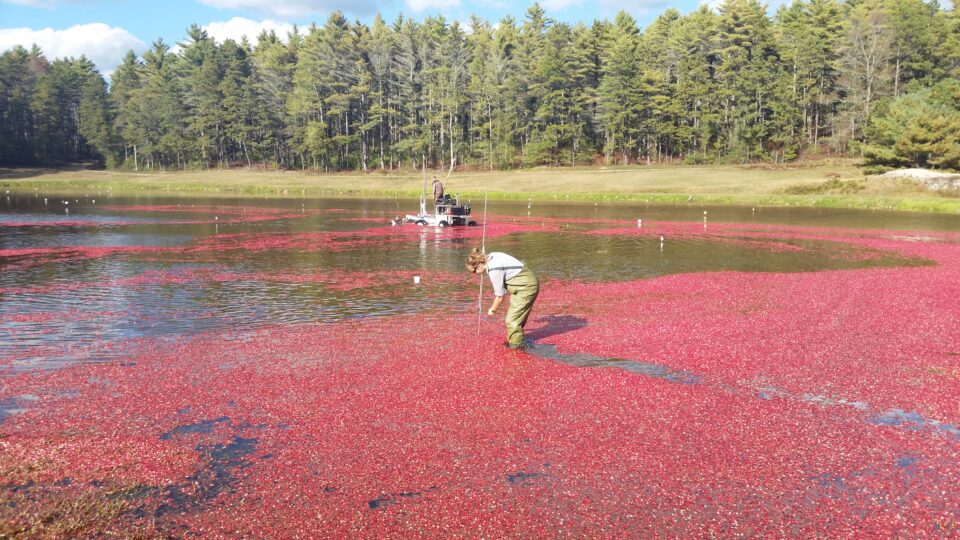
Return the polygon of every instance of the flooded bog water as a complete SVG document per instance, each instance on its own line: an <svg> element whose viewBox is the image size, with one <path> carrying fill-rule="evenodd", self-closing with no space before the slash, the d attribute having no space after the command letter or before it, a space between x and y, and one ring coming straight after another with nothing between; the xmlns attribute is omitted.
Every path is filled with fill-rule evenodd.
<svg viewBox="0 0 960 540"><path fill-rule="evenodd" d="M490 202L486 227L435 229L411 225L391 226L391 219L416 210L416 201L392 199L265 200L92 196L71 198L37 194L5 196L0 207L0 356L13 358L24 367L52 366L111 358L110 343L146 336L175 336L218 328L246 328L294 322L336 321L350 318L420 312L426 309L470 310L474 286L465 287L464 258L471 248L485 242L487 251L501 250L520 256L545 280L620 281L682 273L729 271L766 272L803 272L881 266L921 265L927 261L853 246L845 241L778 232L778 226L899 231L960 230L960 217L893 213L791 209L656 207L605 204ZM481 223L484 217L474 210L473 217Z"/></svg>

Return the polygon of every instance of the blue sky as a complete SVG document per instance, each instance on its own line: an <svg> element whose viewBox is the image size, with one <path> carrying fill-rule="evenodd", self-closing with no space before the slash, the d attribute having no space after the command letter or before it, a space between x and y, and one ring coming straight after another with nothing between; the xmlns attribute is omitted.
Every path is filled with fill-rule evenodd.
<svg viewBox="0 0 960 540"><path fill-rule="evenodd" d="M442 14L451 20L467 21L472 13L494 23L509 14L521 19L532 2L517 3L497 0L397 0L382 2L367 0L165 0L142 1L109 0L0 0L0 52L18 44L28 47L33 43L39 44L49 58L85 55L96 63L102 72L109 75L129 49L140 53L156 39L162 37L167 43L174 44L182 40L189 25L196 22L219 40L247 35L253 39L262 27L275 29L282 35L294 24L306 26L313 22L322 23L331 12L340 9L349 18L369 23L378 11L390 22L400 14L420 20L430 15ZM621 9L628 10L643 27L670 6L686 13L696 8L700 0L644 0L628 2L613 0L546 0L539 2L549 16L557 20L572 22L611 18Z"/></svg>

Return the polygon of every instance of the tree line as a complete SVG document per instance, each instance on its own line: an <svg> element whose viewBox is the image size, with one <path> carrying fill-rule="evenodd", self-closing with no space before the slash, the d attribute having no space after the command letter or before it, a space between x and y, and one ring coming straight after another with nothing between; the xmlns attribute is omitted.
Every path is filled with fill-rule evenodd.
<svg viewBox="0 0 960 540"><path fill-rule="evenodd" d="M321 25L293 29L283 40L273 32L262 32L253 44L245 40L217 42L195 24L175 50L159 39L140 57L130 51L107 82L87 58L47 60L39 48L16 47L0 55L0 164L8 166L54 165L85 160L138 171L239 166L331 171L463 166L488 169L577 164L785 162L807 152L862 153L881 166L923 161L924 165L957 167L957 159L941 159L936 152L958 153L956 117L960 96L950 85L960 71L960 16L942 8L933 0L796 0L770 16L757 0L727 0L716 10L703 7L685 16L671 7L644 30L624 11L611 20L572 24L554 21L535 3L520 21L509 16L494 24L473 16L466 26L434 16L420 22L402 17L389 24L378 15L370 25L352 22L336 11ZM906 129L931 148L904 158L894 141ZM951 132L948 143L932 139Z"/></svg>

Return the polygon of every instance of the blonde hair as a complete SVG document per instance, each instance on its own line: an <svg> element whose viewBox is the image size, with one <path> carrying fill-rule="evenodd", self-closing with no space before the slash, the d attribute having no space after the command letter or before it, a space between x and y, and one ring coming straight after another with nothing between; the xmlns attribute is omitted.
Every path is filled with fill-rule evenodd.
<svg viewBox="0 0 960 540"><path fill-rule="evenodd" d="M472 273L476 271L477 267L481 264L486 264L486 256L481 249L476 247L472 249L472 250L467 259L465 266L468 271Z"/></svg>

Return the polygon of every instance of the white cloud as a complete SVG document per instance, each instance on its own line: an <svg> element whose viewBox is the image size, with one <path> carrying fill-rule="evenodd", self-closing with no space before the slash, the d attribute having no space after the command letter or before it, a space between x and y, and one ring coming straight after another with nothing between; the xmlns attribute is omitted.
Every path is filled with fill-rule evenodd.
<svg viewBox="0 0 960 540"><path fill-rule="evenodd" d="M626 3L621 0L599 0L598 3L602 10L608 13L617 13L624 10L628 13L648 13L652 11L662 12L670 7L674 7L679 10L683 11L681 3L669 0L644 0ZM710 0L718 3L724 0Z"/></svg>
<svg viewBox="0 0 960 540"><path fill-rule="evenodd" d="M582 6L583 2L582 0L543 0L541 3L542 7L549 13L552 11L560 11L575 6Z"/></svg>
<svg viewBox="0 0 960 540"><path fill-rule="evenodd" d="M198 0L203 4L219 9L235 10L236 9L247 10L279 18L294 19L302 18L312 15L323 14L338 10L358 15L367 15L377 11L378 2L374 0L236 0Z"/></svg>
<svg viewBox="0 0 960 540"><path fill-rule="evenodd" d="M510 2L502 0L473 0L470 4L470 8L483 8L497 10L503 10L511 7Z"/></svg>
<svg viewBox="0 0 960 540"><path fill-rule="evenodd" d="M30 7L44 8L48 8L52 7L52 3L50 1L40 0L3 0L0 3L5 3Z"/></svg>
<svg viewBox="0 0 960 540"><path fill-rule="evenodd" d="M405 5L414 12L418 12L430 9L448 10L460 7L460 0L405 0Z"/></svg>
<svg viewBox="0 0 960 540"><path fill-rule="evenodd" d="M622 0L599 0L598 5L601 7L600 14L605 17L611 20L621 11L625 11L639 21L638 24L642 30L644 26L642 21L647 20L651 20L660 15L670 7L674 7L681 11L685 9L676 2L669 0L645 0L638 2L634 2L625 4ZM718 5L724 0L705 0L701 3L715 2Z"/></svg>
<svg viewBox="0 0 960 540"><path fill-rule="evenodd" d="M773 16L782 5L789 5L793 0L767 0L765 1L761 1L761 5L765 5L768 16ZM719 11L720 6L723 4L724 0L701 0L700 5L705 5L715 11Z"/></svg>
<svg viewBox="0 0 960 540"><path fill-rule="evenodd" d="M73 26L64 30L55 30L51 28L36 30L28 28L10 28L0 29L0 51L6 51L18 44L28 49L36 43L48 59L85 56L93 62L104 75L111 73L129 50L141 51L146 44L125 29L109 26L103 23L92 23Z"/></svg>
<svg viewBox="0 0 960 540"><path fill-rule="evenodd" d="M209 35L219 43L223 43L227 38L239 42L245 35L251 43L256 41L258 35L264 30L268 31L273 30L281 40L286 41L287 33L293 30L293 24L278 22L271 20L256 21L240 17L234 17L228 21L222 22L212 22L202 27Z"/></svg>

